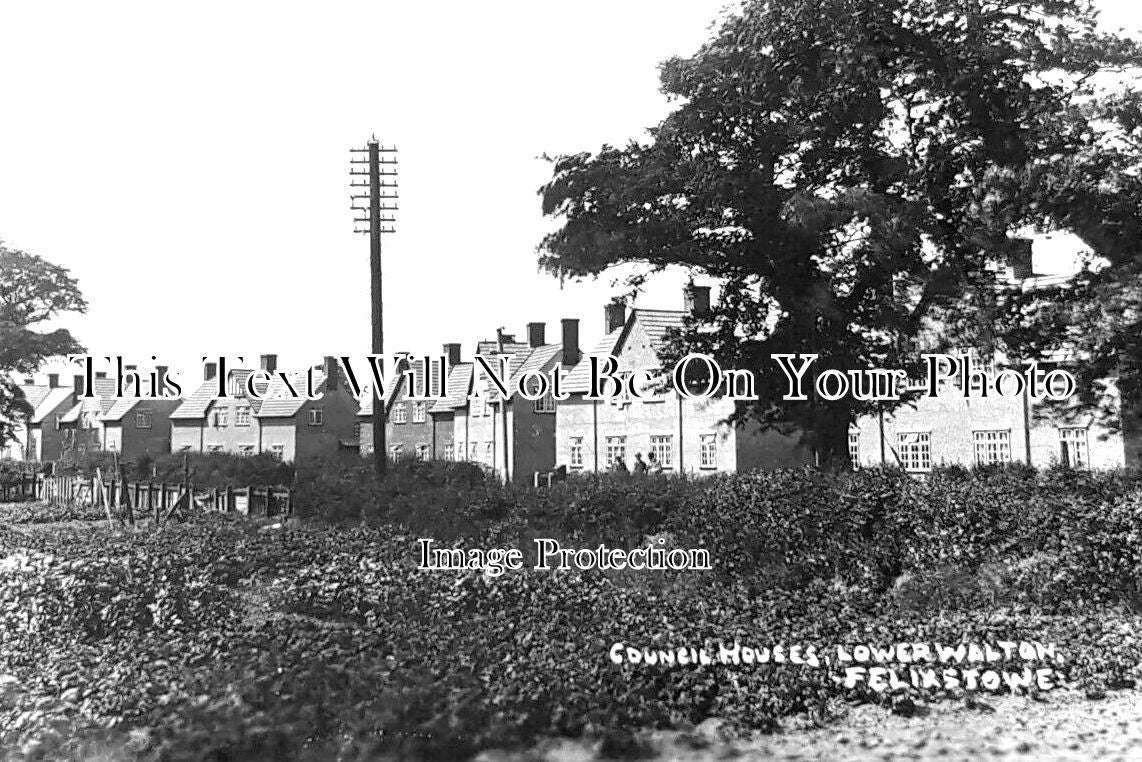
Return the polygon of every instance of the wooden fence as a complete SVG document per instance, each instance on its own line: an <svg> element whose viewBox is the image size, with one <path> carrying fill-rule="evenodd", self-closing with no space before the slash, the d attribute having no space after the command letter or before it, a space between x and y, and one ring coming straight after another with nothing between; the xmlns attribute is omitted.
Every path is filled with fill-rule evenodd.
<svg viewBox="0 0 1142 762"><path fill-rule="evenodd" d="M0 483L0 502L9 502L36 499L37 491L37 474L26 473L18 476L11 481Z"/></svg>
<svg viewBox="0 0 1142 762"><path fill-rule="evenodd" d="M129 505L133 510L162 520L184 504L189 493L191 507L198 510L271 517L290 515L293 507L292 490L285 488L227 486L200 490L191 485L148 482L127 482L67 476L24 475L17 480L0 486L0 500L38 500L55 505Z"/></svg>

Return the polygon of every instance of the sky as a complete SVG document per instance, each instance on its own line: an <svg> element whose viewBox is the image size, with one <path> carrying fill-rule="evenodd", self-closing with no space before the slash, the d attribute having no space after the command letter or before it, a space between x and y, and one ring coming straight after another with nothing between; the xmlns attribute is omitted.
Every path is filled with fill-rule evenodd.
<svg viewBox="0 0 1142 762"><path fill-rule="evenodd" d="M528 321L546 321L548 341L558 341L560 318L579 317L581 345L588 349L603 332L603 304L625 290L610 278L564 283L537 269L537 245L554 223L542 216L537 190L552 174L542 154L572 153L641 138L671 107L658 88L657 63L673 55L689 55L702 43L727 0L519 0L492 2L196 2L0 2L0 240L69 268L90 304L88 312L61 320L94 355L120 355L147 368L153 355L188 379L197 378L200 356L278 354L280 367L306 367L325 355L368 354L370 310L367 236L354 235L349 199L349 151L372 137L398 148L400 196L396 232L383 238L386 351L437 352L444 342L462 342L465 358L499 327L522 338ZM684 273L671 273L649 284L635 306L680 310ZM1132 0L1099 2L1107 26L1139 30L1142 14Z"/></svg>

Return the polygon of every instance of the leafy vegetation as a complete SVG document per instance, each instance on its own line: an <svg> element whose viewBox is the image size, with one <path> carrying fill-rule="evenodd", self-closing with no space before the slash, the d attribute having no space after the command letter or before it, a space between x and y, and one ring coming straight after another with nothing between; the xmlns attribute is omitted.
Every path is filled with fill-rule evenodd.
<svg viewBox="0 0 1142 762"><path fill-rule="evenodd" d="M1142 480L1131 474L1099 475L1007 469L938 473L924 483L892 471L831 475L807 471L749 474L704 481L626 477L575 480L546 491L508 490L457 464L406 464L381 483L328 464L318 478L341 491L309 494L309 521L278 526L220 516L128 534L99 523L45 527L4 521L0 533L0 738L9 748L56 756L106 751L148 759L370 759L382 754L425 759L460 759L490 746L518 745L552 733L623 739L631 729L685 726L718 716L740 730L770 730L790 715L807 712L824 720L837 701L900 700L839 687L824 672L795 667L640 667L613 664L606 655L613 642L660 647L731 641L828 645L853 642L1038 640L1058 643L1071 682L1106 688L1131 686L1141 675L1139 591ZM416 569L415 538L428 535L467 546L522 547L529 537L549 535L583 547L599 541L630 547L651 534L711 550L715 569L708 572L512 572L499 577ZM356 479L362 495L352 516L340 504ZM440 512L436 502L443 493L455 494L455 515ZM327 510L337 522L318 521Z"/></svg>
<svg viewBox="0 0 1142 762"><path fill-rule="evenodd" d="M13 438L17 424L33 412L18 383L18 376L37 372L46 360L84 351L81 346L65 328L42 333L36 329L61 314L69 312L84 313L87 306L75 281L65 268L52 264L35 255L7 247L0 239L0 446Z"/></svg>

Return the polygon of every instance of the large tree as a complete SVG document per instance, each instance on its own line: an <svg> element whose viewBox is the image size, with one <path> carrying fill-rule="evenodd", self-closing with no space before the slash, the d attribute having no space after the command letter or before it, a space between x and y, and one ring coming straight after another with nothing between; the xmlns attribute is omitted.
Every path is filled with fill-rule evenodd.
<svg viewBox="0 0 1142 762"><path fill-rule="evenodd" d="M1077 0L756 0L744 3L694 56L661 64L662 89L677 105L643 142L554 158L553 179L541 189L544 212L562 222L540 245L540 264L558 277L592 277L620 263L645 263L640 276L678 264L724 283L710 315L690 324L663 361L685 350L706 351L728 367L764 369L759 401L744 412L772 425L800 428L826 465L846 462L846 431L851 420L877 409L872 402L785 402L785 379L772 371L771 353L817 353L819 369L916 368L918 340L936 320L947 343L979 342L1012 353L1047 353L1063 341L1079 295L1090 296L1097 280L1112 290L1140 269L1139 98L1123 88L1107 96L1105 77L1142 65L1142 50L1135 43L1099 31L1091 4ZM1020 230L1071 230L1111 265L1080 289L1005 292L992 265L1018 252ZM1138 339L1119 324L1105 327L1121 343ZM1102 371L1122 358L1108 355Z"/></svg>
<svg viewBox="0 0 1142 762"><path fill-rule="evenodd" d="M32 412L19 385L19 376L36 372L46 360L83 351L82 347L65 328L48 331L37 330L45 323L65 312L85 312L87 306L74 280L65 269L34 255L8 248L0 240L0 445L10 440L18 423Z"/></svg>

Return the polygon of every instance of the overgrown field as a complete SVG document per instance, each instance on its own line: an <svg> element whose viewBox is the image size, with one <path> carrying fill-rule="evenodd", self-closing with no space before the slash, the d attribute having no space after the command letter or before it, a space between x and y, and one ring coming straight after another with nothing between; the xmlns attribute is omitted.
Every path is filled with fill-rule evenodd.
<svg viewBox="0 0 1142 762"><path fill-rule="evenodd" d="M607 653L615 642L656 649L738 640L758 645L1030 641L1057 643L1069 682L1092 692L1131 686L1141 675L1142 482L1136 476L1006 470L940 473L923 483L897 473L822 474L809 471L751 474L699 482L638 478L573 481L543 492L505 490L463 466L412 465L377 485L363 472L328 467L298 480L304 521L283 527L219 517L130 533L95 522L38 523L26 507L0 509L0 739L8 749L53 757L76 753L161 759L367 759L386 752L429 759L463 758L489 746L523 746L546 734L602 736L613 754L637 752L630 730L688 726L718 716L740 730L770 730L795 713L826 720L838 701L909 702L910 690L880 694L836 684L828 671L791 665L648 666L611 663ZM673 546L709 548L716 568L707 572L509 572L503 575L416 570L416 538L429 537L470 546L528 548L533 537L554 537L573 547L641 545L651 534ZM961 693L941 690L914 694L931 701Z"/></svg>

